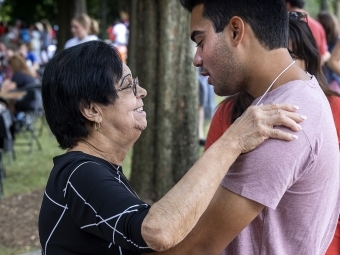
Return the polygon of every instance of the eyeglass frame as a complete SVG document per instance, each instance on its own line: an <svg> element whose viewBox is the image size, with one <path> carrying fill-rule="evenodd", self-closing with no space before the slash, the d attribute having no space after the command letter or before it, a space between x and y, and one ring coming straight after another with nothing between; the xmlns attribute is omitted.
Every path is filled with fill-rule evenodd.
<svg viewBox="0 0 340 255"><path fill-rule="evenodd" d="M307 23L308 25L308 14L304 12L292 11L290 12L288 12L288 17L296 20L305 20Z"/></svg>
<svg viewBox="0 0 340 255"><path fill-rule="evenodd" d="M136 96L137 96L137 84L139 87L139 82L138 77L137 77L133 79L133 85L130 85L123 88L117 88L116 91L120 91L131 88L132 87L133 94Z"/></svg>

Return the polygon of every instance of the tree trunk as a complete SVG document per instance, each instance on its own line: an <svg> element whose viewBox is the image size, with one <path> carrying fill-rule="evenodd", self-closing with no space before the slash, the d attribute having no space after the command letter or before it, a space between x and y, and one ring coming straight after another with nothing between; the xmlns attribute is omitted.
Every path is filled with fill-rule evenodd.
<svg viewBox="0 0 340 255"><path fill-rule="evenodd" d="M57 33L57 42L58 40L57 48L57 52L61 51L64 47L66 41L72 37L70 29L70 23L73 17L78 14L82 13L86 13L86 1L84 0L57 0L57 4L58 12L57 19L59 27L59 29Z"/></svg>
<svg viewBox="0 0 340 255"><path fill-rule="evenodd" d="M84 13L87 13L87 7L86 0L73 0L74 4L74 16Z"/></svg>
<svg viewBox="0 0 340 255"><path fill-rule="evenodd" d="M320 10L328 10L328 4L327 0L320 0Z"/></svg>
<svg viewBox="0 0 340 255"><path fill-rule="evenodd" d="M156 201L164 195L186 172L198 158L198 136L197 132L198 104L198 79L197 70L192 66L193 46L189 39L189 15L182 7L178 0L132 0L131 10L137 15L131 15L131 40L135 41L135 45L130 45L129 64L134 75L138 75L141 85L148 90L148 95L144 100L144 108L147 112L148 126L134 147L132 168L131 183L141 198L150 201Z"/></svg>
<svg viewBox="0 0 340 255"><path fill-rule="evenodd" d="M340 16L339 15L339 0L333 0L332 4L333 2L333 10L336 17Z"/></svg>

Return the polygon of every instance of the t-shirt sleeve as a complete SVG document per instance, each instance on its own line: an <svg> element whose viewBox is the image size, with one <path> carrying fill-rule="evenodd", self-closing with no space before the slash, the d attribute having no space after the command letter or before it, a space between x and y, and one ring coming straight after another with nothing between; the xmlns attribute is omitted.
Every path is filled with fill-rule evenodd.
<svg viewBox="0 0 340 255"><path fill-rule="evenodd" d="M90 162L79 167L68 179L64 194L71 216L74 221L82 230L97 236L113 244L138 253L145 253L152 252L143 239L141 233L141 226L143 221L149 210L150 206L142 201L133 194L128 185L122 182L123 177L121 173L114 174L108 167Z"/></svg>
<svg viewBox="0 0 340 255"><path fill-rule="evenodd" d="M239 195L259 203L275 210L281 199L287 190L303 175L304 171L308 171L313 161L313 156L309 142L303 131L298 132L299 139L289 142L273 139L269 139L252 151L245 154L241 154L232 166L222 181L221 185L231 191ZM279 128L287 132L292 132L285 128Z"/></svg>
<svg viewBox="0 0 340 255"><path fill-rule="evenodd" d="M220 104L213 116L208 133L206 140L205 149L206 150L217 140L222 136L222 135L230 126L231 125L230 120L231 111L234 103L232 99L229 100L224 102Z"/></svg>

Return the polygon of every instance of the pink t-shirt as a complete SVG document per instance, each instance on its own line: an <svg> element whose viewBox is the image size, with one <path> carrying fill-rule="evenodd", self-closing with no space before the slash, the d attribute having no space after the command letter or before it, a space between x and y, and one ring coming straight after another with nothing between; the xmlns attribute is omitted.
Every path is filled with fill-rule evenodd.
<svg viewBox="0 0 340 255"><path fill-rule="evenodd" d="M297 105L301 108L297 111L309 117L302 124L303 130L298 133L299 139L291 142L269 139L251 152L241 155L232 166L222 182L222 186L244 197L258 202L265 206L264 210L235 238L222 254L227 255L235 254L248 255L323 255L330 243L334 233L339 215L339 197L340 161L338 140L331 109L326 97L314 77L311 81L293 81L283 85L268 93L261 102L265 104L274 102L279 103L283 102ZM281 129L288 131L285 127Z"/></svg>
<svg viewBox="0 0 340 255"><path fill-rule="evenodd" d="M327 51L328 49L327 43L326 36L324 29L320 23L316 20L309 16L308 17L308 25L314 37L319 51L322 57Z"/></svg>

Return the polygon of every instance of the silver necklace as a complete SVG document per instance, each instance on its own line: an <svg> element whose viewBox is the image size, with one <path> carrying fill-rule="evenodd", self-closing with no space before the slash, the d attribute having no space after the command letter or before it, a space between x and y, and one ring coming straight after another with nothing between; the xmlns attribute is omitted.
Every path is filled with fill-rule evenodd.
<svg viewBox="0 0 340 255"><path fill-rule="evenodd" d="M291 64L282 71L274 80L265 92L257 103L256 106L259 105L262 100L270 90L274 84L284 72L285 72L295 63L295 59Z"/></svg>

